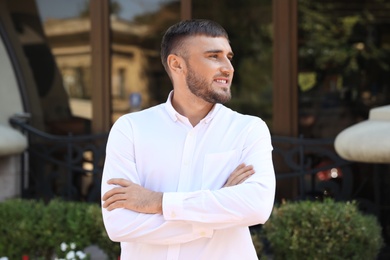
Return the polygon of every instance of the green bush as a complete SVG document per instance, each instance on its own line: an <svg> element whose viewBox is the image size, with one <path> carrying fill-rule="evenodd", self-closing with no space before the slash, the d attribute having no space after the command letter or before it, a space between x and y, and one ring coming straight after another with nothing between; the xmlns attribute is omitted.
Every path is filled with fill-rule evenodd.
<svg viewBox="0 0 390 260"><path fill-rule="evenodd" d="M261 233L258 228L251 227L253 228L250 229L252 241L254 245L257 255L260 258L262 256L263 252L263 246L262 237Z"/></svg>
<svg viewBox="0 0 390 260"><path fill-rule="evenodd" d="M287 259L291 260L300 259L329 259L375 259L384 243L381 234L381 228L374 216L365 215L359 211L355 202L338 202L328 199L323 202L315 201L306 201L286 203L274 208L274 210L268 222L263 226L263 230L265 237L269 242L275 259Z"/></svg>
<svg viewBox="0 0 390 260"><path fill-rule="evenodd" d="M69 243L74 242L78 248L84 248L93 244L98 246L112 259L117 259L120 252L119 244L110 241L106 233L103 224L101 210L100 206L96 204L79 202L71 202L55 199L46 205L42 202L32 200L12 199L0 203L0 256L6 256L10 259L20 259L22 255L29 255L31 259L51 259L54 253L59 253L61 242Z"/></svg>

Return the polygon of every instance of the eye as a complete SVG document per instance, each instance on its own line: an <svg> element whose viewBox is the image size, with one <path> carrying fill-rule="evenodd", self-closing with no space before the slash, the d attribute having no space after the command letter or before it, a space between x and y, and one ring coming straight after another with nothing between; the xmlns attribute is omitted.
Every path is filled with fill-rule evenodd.
<svg viewBox="0 0 390 260"><path fill-rule="evenodd" d="M208 57L210 58L217 59L218 58L218 54L213 54Z"/></svg>

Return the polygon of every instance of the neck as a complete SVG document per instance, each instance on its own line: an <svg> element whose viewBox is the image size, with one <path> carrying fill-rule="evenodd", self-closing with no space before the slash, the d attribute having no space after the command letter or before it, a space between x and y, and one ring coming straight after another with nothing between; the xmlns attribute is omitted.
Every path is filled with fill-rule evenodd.
<svg viewBox="0 0 390 260"><path fill-rule="evenodd" d="M171 102L176 111L182 115L188 118L192 126L196 126L211 110L213 108L214 104L209 103L200 98L195 96L196 95L186 93L182 93L178 90L174 90Z"/></svg>

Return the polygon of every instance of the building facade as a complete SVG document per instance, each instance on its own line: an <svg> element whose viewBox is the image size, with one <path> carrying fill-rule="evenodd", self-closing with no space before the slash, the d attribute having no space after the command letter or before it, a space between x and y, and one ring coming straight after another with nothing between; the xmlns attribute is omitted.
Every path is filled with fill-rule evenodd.
<svg viewBox="0 0 390 260"><path fill-rule="evenodd" d="M172 87L160 60L159 47L163 32L172 24L183 19L202 18L215 20L227 29L235 56L233 62L235 74L232 86L233 98L228 106L240 112L259 116L267 122L273 136L280 136L297 138L301 136L314 139L333 138L342 130L349 126L366 119L370 108L390 104L390 2L382 0L357 0L352 3L346 0L311 1L307 0L250 0L246 1L224 0L150 0L144 1L114 0L72 1L50 0L0 0L1 72L9 76L10 80L0 82L0 93L10 93L0 95L1 119L0 125L12 130L7 119L15 114L23 115L34 128L56 135L77 135L107 133L114 122L120 115L152 106L165 101ZM297 192L299 183L280 180L278 184L278 198L293 197ZM2 169L17 169L18 159L8 160L7 153L0 156L3 163ZM18 147L17 152L9 152L10 157L23 151L26 141L15 133ZM315 157L310 163L310 168L320 167L329 161ZM275 158L276 172L283 172L287 167L281 159ZM357 167L355 174L359 180L362 170L367 167Z"/></svg>

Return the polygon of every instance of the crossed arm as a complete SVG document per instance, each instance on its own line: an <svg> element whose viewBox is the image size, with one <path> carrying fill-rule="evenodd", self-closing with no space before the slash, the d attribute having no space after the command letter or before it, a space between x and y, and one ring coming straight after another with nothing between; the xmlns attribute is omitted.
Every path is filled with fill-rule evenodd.
<svg viewBox="0 0 390 260"><path fill-rule="evenodd" d="M152 214L163 214L162 202L163 198L163 193L150 190L128 180L120 178L109 179L107 183L113 185L118 185L118 186L108 191L103 195L102 199L104 202L103 207L110 211L119 208L123 208L141 213ZM231 174L223 187L227 187L237 185L243 182L256 172L251 165L240 164Z"/></svg>
<svg viewBox="0 0 390 260"><path fill-rule="evenodd" d="M129 242L137 242L162 245L187 242L204 237L212 237L215 231L228 228L249 226L266 222L272 209L275 189L275 179L272 161L272 147L268 130L264 122L256 121L249 125L245 137L245 142L242 146L240 161L250 166L240 165L232 172L220 189L204 189L196 191L176 191L173 186L163 193L155 192L161 190L150 188L151 184L147 189L140 185L142 181L137 174L137 169L134 159L133 150L127 148L133 146L132 137L128 130L133 128L127 120L118 120L113 130L107 145L107 154L103 176L102 191L103 220L108 234L112 241Z"/></svg>

